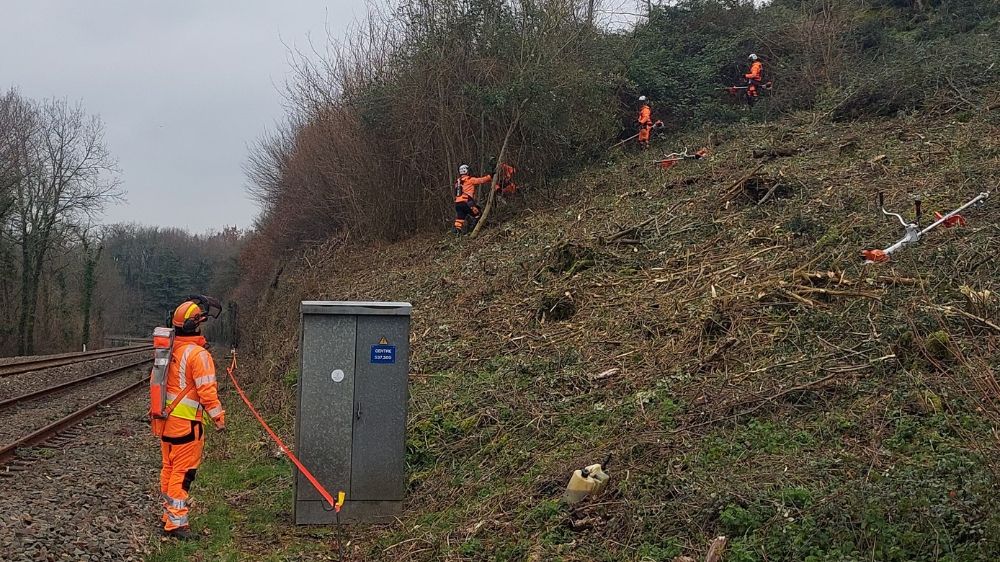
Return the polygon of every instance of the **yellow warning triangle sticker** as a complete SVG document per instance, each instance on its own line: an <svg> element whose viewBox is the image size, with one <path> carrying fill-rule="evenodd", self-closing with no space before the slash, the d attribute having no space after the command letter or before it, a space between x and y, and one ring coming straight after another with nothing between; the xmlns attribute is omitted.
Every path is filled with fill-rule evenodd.
<svg viewBox="0 0 1000 562"><path fill-rule="evenodd" d="M385 345L389 343L387 339L383 336L384 337L381 337L378 343L381 345Z"/></svg>

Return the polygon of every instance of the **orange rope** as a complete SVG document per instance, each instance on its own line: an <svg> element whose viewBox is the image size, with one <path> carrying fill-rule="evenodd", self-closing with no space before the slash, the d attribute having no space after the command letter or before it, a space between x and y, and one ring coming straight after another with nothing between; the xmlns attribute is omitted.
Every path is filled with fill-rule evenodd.
<svg viewBox="0 0 1000 562"><path fill-rule="evenodd" d="M300 461L269 426L248 399L236 380L233 374L237 366L236 350L232 349L232 362L227 369L229 377L240 396L251 412L279 447L288 457L329 505L339 512L343 501L343 493L336 502L325 488Z"/></svg>

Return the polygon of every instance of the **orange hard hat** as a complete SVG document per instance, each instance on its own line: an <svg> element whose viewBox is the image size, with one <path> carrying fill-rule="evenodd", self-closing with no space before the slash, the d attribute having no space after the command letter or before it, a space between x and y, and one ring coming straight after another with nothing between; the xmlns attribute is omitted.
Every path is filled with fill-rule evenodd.
<svg viewBox="0 0 1000 562"><path fill-rule="evenodd" d="M172 316L172 324L174 328L186 331L193 331L197 329L198 325L207 320L207 316L200 306L195 302L188 300L179 305L175 310Z"/></svg>

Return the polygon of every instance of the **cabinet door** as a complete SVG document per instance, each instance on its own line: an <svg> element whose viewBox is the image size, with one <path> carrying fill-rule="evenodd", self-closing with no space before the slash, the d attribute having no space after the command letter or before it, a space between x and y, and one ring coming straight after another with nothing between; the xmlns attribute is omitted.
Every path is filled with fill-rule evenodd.
<svg viewBox="0 0 1000 562"><path fill-rule="evenodd" d="M296 430L296 452L305 466L336 499L337 490L350 490L353 410L355 386L356 343L355 338L356 317L345 315L310 315L305 318L302 334L302 361L298 392L298 412ZM296 499L300 501L322 501L321 497L304 476L296 471Z"/></svg>
<svg viewBox="0 0 1000 562"><path fill-rule="evenodd" d="M408 350L409 316L357 316L356 375L354 389L354 442L352 456L351 498L355 500L402 500L405 483L405 431L408 390Z"/></svg>

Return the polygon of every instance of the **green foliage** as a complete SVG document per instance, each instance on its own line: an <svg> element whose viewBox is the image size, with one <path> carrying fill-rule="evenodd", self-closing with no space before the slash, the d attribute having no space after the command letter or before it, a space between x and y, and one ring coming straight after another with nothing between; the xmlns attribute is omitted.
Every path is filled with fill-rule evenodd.
<svg viewBox="0 0 1000 562"><path fill-rule="evenodd" d="M734 535L744 535L752 531L761 525L764 520L762 514L754 512L738 505L730 504L720 513L720 522L727 532Z"/></svg>
<svg viewBox="0 0 1000 562"><path fill-rule="evenodd" d="M720 86L742 85L749 52L756 52L763 57L766 80L774 80L774 89L765 96L767 106L782 111L820 107L841 121L872 116L891 116L900 111L937 107L943 103L968 107L978 95L987 94L997 83L996 73L988 71L1000 62L999 4L995 2L886 0L873 3L808 0L779 0L768 3L735 3L718 0L683 0L673 5L654 7L646 21L638 25L633 33L634 49L628 63L628 75L636 91L648 94L672 120L686 124L702 121L725 122L745 118L731 109L740 101L719 91Z"/></svg>
<svg viewBox="0 0 1000 562"><path fill-rule="evenodd" d="M482 541L476 538L472 538L465 541L459 548L459 553L465 556L472 556L483 552L483 545Z"/></svg>
<svg viewBox="0 0 1000 562"><path fill-rule="evenodd" d="M801 487L785 488L779 492L779 496L782 503L787 506L798 508L807 508L812 501L812 495L809 490Z"/></svg>
<svg viewBox="0 0 1000 562"><path fill-rule="evenodd" d="M654 105L654 112L669 115L669 122L686 124L708 120L731 120L738 116L721 103L723 94L718 88L740 83L753 35L753 23L757 12L752 3L726 3L709 0L686 0L675 4L655 6L652 10L647 21L639 25L634 32L635 48L628 67L629 77L638 92L646 95L659 105Z"/></svg>
<svg viewBox="0 0 1000 562"><path fill-rule="evenodd" d="M658 544L644 543L638 546L638 556L640 560L656 561L657 562L662 561L667 562L671 561L682 553L682 549L676 541L668 540Z"/></svg>

